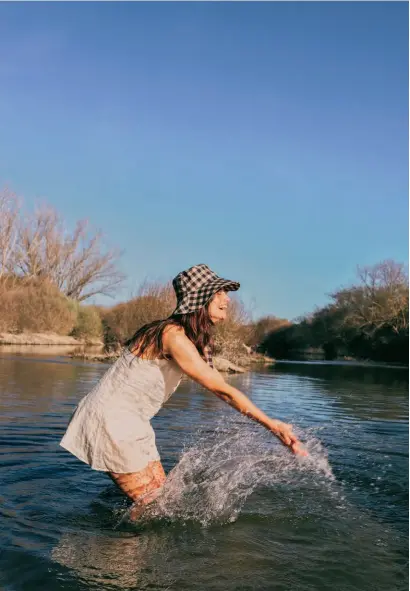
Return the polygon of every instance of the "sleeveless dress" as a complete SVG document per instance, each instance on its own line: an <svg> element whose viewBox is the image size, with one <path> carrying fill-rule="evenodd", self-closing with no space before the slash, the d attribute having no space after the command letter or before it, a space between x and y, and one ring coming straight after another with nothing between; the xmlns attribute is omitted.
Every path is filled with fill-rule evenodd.
<svg viewBox="0 0 410 591"><path fill-rule="evenodd" d="M136 357L128 349L124 349L119 359L109 368L96 385L80 402L73 413L66 431L60 443L62 447L96 470L123 473L137 472L143 469L152 461L159 460L159 455L155 443L155 434L150 423L151 418L156 415L162 406L176 389L182 379L182 373L179 367L173 360L163 359L149 360Z"/></svg>

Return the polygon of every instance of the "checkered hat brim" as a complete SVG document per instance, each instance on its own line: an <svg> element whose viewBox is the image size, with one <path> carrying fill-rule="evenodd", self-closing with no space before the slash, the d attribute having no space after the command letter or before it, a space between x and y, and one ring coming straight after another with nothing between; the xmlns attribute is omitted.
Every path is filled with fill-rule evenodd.
<svg viewBox="0 0 410 591"><path fill-rule="evenodd" d="M221 278L212 271L205 265L197 265L177 275L173 281L173 285L177 299L177 306L173 313L173 315L193 312L201 308L208 303L212 296L220 290L231 291L236 291L240 288L240 283Z"/></svg>

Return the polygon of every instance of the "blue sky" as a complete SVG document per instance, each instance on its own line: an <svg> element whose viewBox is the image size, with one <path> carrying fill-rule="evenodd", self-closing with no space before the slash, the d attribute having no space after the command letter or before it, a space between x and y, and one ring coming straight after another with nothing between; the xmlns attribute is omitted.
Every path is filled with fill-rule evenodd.
<svg viewBox="0 0 410 591"><path fill-rule="evenodd" d="M356 264L372 264L387 258L408 261L408 3L371 2L357 3L76 3L0 3L0 186L6 184L32 205L38 197L48 200L71 223L83 217L105 232L108 243L124 250L121 264L129 279L115 300L125 299L144 278L167 279L192 264L206 262L221 275L242 282L241 297L259 315L270 313L291 319L325 303L327 293L354 279Z"/></svg>

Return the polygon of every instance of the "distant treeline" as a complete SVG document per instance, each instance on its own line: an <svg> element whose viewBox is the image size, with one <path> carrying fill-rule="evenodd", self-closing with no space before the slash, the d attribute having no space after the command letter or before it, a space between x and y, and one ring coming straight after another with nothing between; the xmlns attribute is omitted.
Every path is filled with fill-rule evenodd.
<svg viewBox="0 0 410 591"><path fill-rule="evenodd" d="M403 265L392 261L385 261L370 267L359 267L357 282L351 286L340 289L330 295L330 303L293 323L284 322L282 325L266 331L258 345L259 350L277 358L295 358L317 351L322 352L325 359L347 358L351 357L379 361L409 363L409 284L407 271Z"/></svg>

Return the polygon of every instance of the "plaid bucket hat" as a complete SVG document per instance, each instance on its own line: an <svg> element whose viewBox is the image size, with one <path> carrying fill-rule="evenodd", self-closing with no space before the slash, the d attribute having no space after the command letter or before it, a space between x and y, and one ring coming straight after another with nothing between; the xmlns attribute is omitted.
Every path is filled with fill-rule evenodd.
<svg viewBox="0 0 410 591"><path fill-rule="evenodd" d="M172 283L177 297L177 306L172 315L183 314L193 312L203 307L210 299L214 294L221 290L230 291L237 291L241 285L237 282L231 281L220 277L215 273L205 264L199 264L179 273L174 279Z"/></svg>

